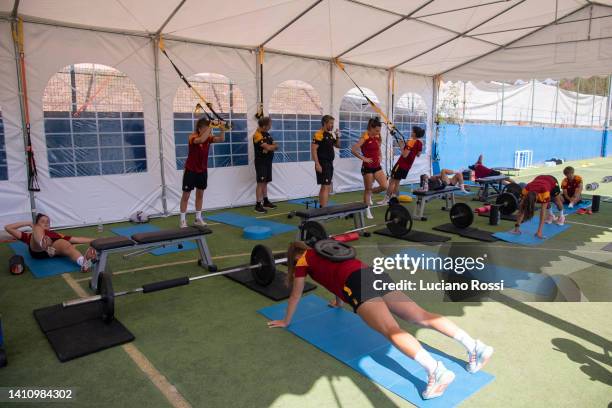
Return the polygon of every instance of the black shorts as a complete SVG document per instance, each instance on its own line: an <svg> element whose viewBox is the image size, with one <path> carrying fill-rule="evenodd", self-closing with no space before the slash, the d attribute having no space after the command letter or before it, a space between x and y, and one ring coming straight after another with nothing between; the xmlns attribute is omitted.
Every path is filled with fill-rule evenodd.
<svg viewBox="0 0 612 408"><path fill-rule="evenodd" d="M207 172L200 173L192 172L188 170L184 170L182 185L182 191L187 192L191 191L195 188L198 189L203 190L207 188Z"/></svg>
<svg viewBox="0 0 612 408"><path fill-rule="evenodd" d="M258 183L267 183L272 181L272 160L259 160L255 159L256 181Z"/></svg>
<svg viewBox="0 0 612 408"><path fill-rule="evenodd" d="M398 165L400 164L396 164L393 168L391 174L391 178L395 180L405 180L409 172L409 169L403 169Z"/></svg>
<svg viewBox="0 0 612 408"><path fill-rule="evenodd" d="M362 175L369 174L374 174L383 169L379 166L375 168L372 168L366 167L362 165L361 169L361 173Z"/></svg>
<svg viewBox="0 0 612 408"><path fill-rule="evenodd" d="M28 245L28 249L31 256L35 259L48 259L50 258L49 254L45 251L33 251Z"/></svg>
<svg viewBox="0 0 612 408"><path fill-rule="evenodd" d="M344 285L344 296L352 307L355 314L360 305L367 301L384 295L392 291L387 289L376 290L374 287L374 281L380 281L383 283L395 283L387 273L377 274L374 273L372 267L355 271L348 277Z"/></svg>
<svg viewBox="0 0 612 408"><path fill-rule="evenodd" d="M322 169L322 172L316 172L317 185L330 185L332 182L334 169L333 166L333 161L321 161L320 159L319 163Z"/></svg>
<svg viewBox="0 0 612 408"><path fill-rule="evenodd" d="M552 198L553 198L561 194L561 191L560 186L557 179L553 176L550 176L554 178L555 180L555 185L553 188L550 193L551 197Z"/></svg>

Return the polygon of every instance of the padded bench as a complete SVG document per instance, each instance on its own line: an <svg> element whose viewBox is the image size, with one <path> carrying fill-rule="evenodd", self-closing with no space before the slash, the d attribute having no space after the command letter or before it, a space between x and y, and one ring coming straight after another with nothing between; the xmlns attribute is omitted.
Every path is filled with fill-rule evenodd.
<svg viewBox="0 0 612 408"><path fill-rule="evenodd" d="M491 198L496 196L502 193L503 187L503 182L510 179L510 177L506 175L500 175L496 176L492 176L480 178L475 180L480 186L480 189L477 200L485 202Z"/></svg>
<svg viewBox="0 0 612 408"><path fill-rule="evenodd" d="M302 219L298 233L298 239L303 241L304 237L302 225L307 221L325 221L338 218L353 217L355 228L362 228L365 224L364 213L368 206L364 203L356 202L358 203L352 203L336 205L319 208L315 208L295 211L290 213L289 217L296 216L300 217Z"/></svg>
<svg viewBox="0 0 612 408"><path fill-rule="evenodd" d="M417 198L416 203L415 219L424 221L428 219L424 215L426 203L434 199L444 199L446 203L442 210L450 209L455 203L455 199L454 192L460 190L460 187L456 186L447 186L443 189L423 191L415 190L411 193Z"/></svg>
<svg viewBox="0 0 612 408"><path fill-rule="evenodd" d="M211 271L216 270L216 266L212 263L212 258L206 242L205 236L213 232L208 228L200 226L192 226L185 228L178 228L142 233L134 234L130 237L121 236L100 238L91 242L90 246L96 250L97 260L94 264L90 285L91 289L97 292L98 279L100 274L107 269L108 256L112 253L119 253L129 251L135 251L130 254L124 255L124 258L146 253L158 248L162 248L168 246L178 245L186 240L195 240L197 245L200 256L198 263L201 267L206 267Z"/></svg>

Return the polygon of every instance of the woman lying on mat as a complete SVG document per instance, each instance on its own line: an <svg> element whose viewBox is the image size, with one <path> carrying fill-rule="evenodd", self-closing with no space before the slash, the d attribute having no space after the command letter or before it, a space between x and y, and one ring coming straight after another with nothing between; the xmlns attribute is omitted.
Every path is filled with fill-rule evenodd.
<svg viewBox="0 0 612 408"><path fill-rule="evenodd" d="M362 161L361 171L364 182L364 203L369 206L372 206L372 193L376 194L387 190L388 186L386 176L381 166L381 147L382 141L380 132L382 125L378 117L369 118L367 129L356 143L352 147L352 154ZM372 219L373 217L369 207L366 210L366 217ZM375 180L379 185L376 189L372 188Z"/></svg>
<svg viewBox="0 0 612 408"><path fill-rule="evenodd" d="M87 272L91 266L91 262L95 257L95 251L89 247L84 257L75 246L75 244L88 244L94 239L82 237L73 237L50 230L50 219L46 214L39 213L36 217L35 224L29 221L13 223L5 226L5 230L16 239L21 241L28 245L28 249L31 256L36 259L47 259L56 256L67 256L80 266L82 272ZM32 230L31 233L23 232L18 229L31 226Z"/></svg>
<svg viewBox="0 0 612 408"><path fill-rule="evenodd" d="M555 221L558 225L563 225L565 221L560 187L556 178L549 175L540 175L526 185L522 192L522 196L515 226L514 233L520 234L520 226L522 222L529 220L534 216L536 203L541 203L541 209L540 220L536 236L543 239L542 231L545 221L548 225ZM553 200L560 213L558 218L553 214L551 203Z"/></svg>
<svg viewBox="0 0 612 408"><path fill-rule="evenodd" d="M306 274L337 296L330 304L331 307L341 307L343 302L350 304L355 313L363 319L368 326L382 334L397 348L425 368L428 373L428 385L422 395L425 400L441 396L447 387L455 379L455 374L434 358L412 335L401 329L393 315L403 320L434 329L456 340L466 348L468 355L467 371L474 373L483 368L493 354L493 348L473 338L445 317L425 311L401 291L379 290L374 289L374 280L380 280L385 283L394 283L386 273L376 275L369 266L357 259L338 262L333 262L317 254L315 250L308 247L303 241L290 242L287 255L288 263L288 283L292 288L285 319L267 322L269 327L285 327L289 326L303 291Z"/></svg>
<svg viewBox="0 0 612 408"><path fill-rule="evenodd" d="M439 180L442 186L456 186L460 187L461 191L465 193L466 191L462 171L456 171L449 169L442 169L439 175L428 176L422 174L421 179L425 187L429 181Z"/></svg>

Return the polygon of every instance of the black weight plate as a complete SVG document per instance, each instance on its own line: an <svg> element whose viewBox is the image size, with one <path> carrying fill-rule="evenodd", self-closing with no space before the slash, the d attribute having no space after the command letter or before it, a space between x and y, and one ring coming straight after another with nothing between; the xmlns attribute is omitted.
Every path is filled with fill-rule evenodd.
<svg viewBox="0 0 612 408"><path fill-rule="evenodd" d="M270 285L274 280L276 272L276 266L272 252L265 245L256 245L252 250L250 262L251 265L261 264L261 266L257 268L252 268L251 271L253 277L257 284L264 286Z"/></svg>
<svg viewBox="0 0 612 408"><path fill-rule="evenodd" d="M474 219L474 215L472 210L470 206L464 203L456 203L451 207L450 212L450 219L452 224L458 228L462 228L463 229L469 227L473 223Z"/></svg>
<svg viewBox="0 0 612 408"><path fill-rule="evenodd" d="M511 183L507 185L503 189L502 193L509 193L516 197L518 200L521 196L522 190L523 189L519 184L515 183Z"/></svg>
<svg viewBox="0 0 612 408"><path fill-rule="evenodd" d="M329 236L326 231L322 224L316 221L305 221L302 226L302 236L306 245L313 246L317 241L321 240L328 239Z"/></svg>
<svg viewBox="0 0 612 408"><path fill-rule="evenodd" d="M404 206L397 204L399 205L390 205L387 209L385 215L385 222L388 229L394 236L399 237L405 235L411 231L412 227L412 218L410 213Z"/></svg>
<svg viewBox="0 0 612 408"><path fill-rule="evenodd" d="M332 239L323 239L325 240L320 240L315 243L314 246L315 251L321 256L333 262L340 262L356 258L356 250L352 247L342 242L336 241Z"/></svg>
<svg viewBox="0 0 612 408"><path fill-rule="evenodd" d="M109 271L105 271L99 274L98 281L98 287L99 293L101 297L102 309L102 320L107 323L110 323L114 318L114 293L112 283L112 275Z"/></svg>
<svg viewBox="0 0 612 408"><path fill-rule="evenodd" d="M509 215L515 212L518 208L518 200L513 194L509 193L503 193L497 197L496 202L500 207L500 212L504 215Z"/></svg>

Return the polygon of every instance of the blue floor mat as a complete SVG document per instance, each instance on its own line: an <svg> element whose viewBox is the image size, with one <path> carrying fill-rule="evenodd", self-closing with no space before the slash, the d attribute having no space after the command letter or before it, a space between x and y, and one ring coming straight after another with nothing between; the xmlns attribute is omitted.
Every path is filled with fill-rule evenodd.
<svg viewBox="0 0 612 408"><path fill-rule="evenodd" d="M111 230L114 234L122 236L131 237L133 234L149 232L155 232L161 230L157 226L150 224L138 224L125 227L120 227L112 228ZM172 253L181 252L197 249L197 247L195 243L191 241L182 241L183 248L180 250L176 244L170 247L160 248L150 251L151 254L158 256Z"/></svg>
<svg viewBox="0 0 612 408"><path fill-rule="evenodd" d="M521 225L521 235L514 234L510 231L506 232L499 232L492 235L504 241L514 243L530 246L534 246L541 245L545 240L553 237L568 229L571 225L566 223L565 225L561 226L554 224L545 224L543 228L543 234L546 239L539 239L534 235L537 231L539 220L539 215L536 215L530 220ZM591 207L591 201L585 199L583 202L571 209L564 205L564 211L565 215L570 215L575 213L578 209ZM556 213L558 212L554 209Z"/></svg>
<svg viewBox="0 0 612 408"><path fill-rule="evenodd" d="M299 337L339 360L371 380L408 401L420 407L449 407L456 406L492 381L495 377L485 372L470 375L465 369L465 361L459 360L440 351L424 345L436 360L441 360L447 368L455 372L456 378L442 397L431 400L422 400L421 393L426 387L427 376L425 370L417 363L392 346L383 336L371 329L355 314L343 309L328 308L326 301L314 295L310 295L302 298L288 330ZM270 320L284 319L287 303L280 303L262 309L258 311Z"/></svg>
<svg viewBox="0 0 612 408"><path fill-rule="evenodd" d="M504 280L504 287L544 296L548 297L554 295L556 288L556 282L551 278L543 274L530 272L504 266L485 263L485 270L472 272L472 276L482 282L495 283ZM432 252L413 249L408 249L400 252L400 255L406 254L411 257L416 258L420 258L422 254L426 257L434 257L438 255ZM441 269L431 269L432 272L447 272Z"/></svg>
<svg viewBox="0 0 612 408"><path fill-rule="evenodd" d="M22 242L13 242L8 245L16 254L24 257L24 261L34 277L39 278L43 278L58 275L63 273L80 271L80 267L73 261L66 257L56 257L43 260L32 258L26 245Z"/></svg>
<svg viewBox="0 0 612 408"><path fill-rule="evenodd" d="M207 219L236 227L243 228L250 226L256 226L267 227L271 229L272 235L275 235L297 230L296 226L266 220L231 212L222 212L206 216Z"/></svg>
<svg viewBox="0 0 612 408"><path fill-rule="evenodd" d="M306 206L306 202L309 202L309 209L311 208L315 208L313 205L313 201L316 199L318 202L318 198L309 197L305 197L305 198L294 199L287 201L287 203ZM337 204L334 201L328 200L328 206L335 205ZM317 207L318 209L318 205L317 203Z"/></svg>

